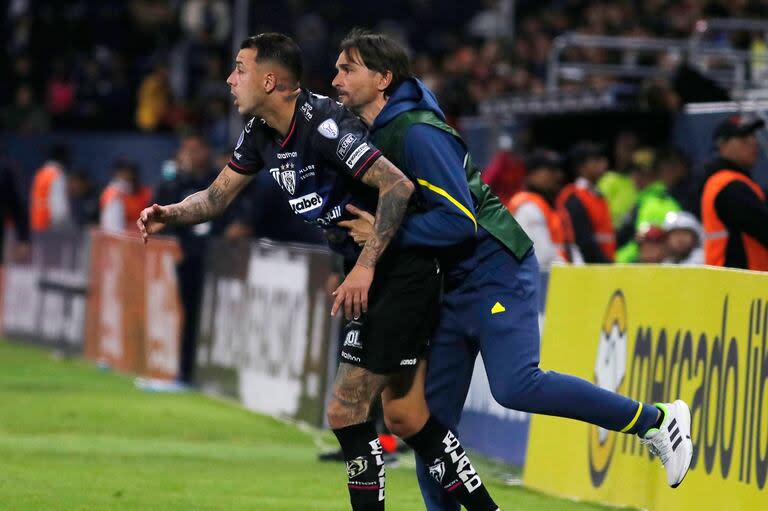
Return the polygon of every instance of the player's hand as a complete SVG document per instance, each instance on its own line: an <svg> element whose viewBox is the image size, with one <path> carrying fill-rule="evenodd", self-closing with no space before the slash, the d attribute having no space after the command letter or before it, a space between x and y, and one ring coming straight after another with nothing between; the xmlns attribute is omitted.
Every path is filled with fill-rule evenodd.
<svg viewBox="0 0 768 511"><path fill-rule="evenodd" d="M340 286L334 291L333 295L335 298L331 312L332 316L336 314L343 305L346 320L356 319L368 311L368 294L374 275L374 270L357 264L347 276Z"/></svg>
<svg viewBox="0 0 768 511"><path fill-rule="evenodd" d="M166 226L168 219L168 208L154 203L153 205L144 209L140 214L137 224L144 243L147 244L149 234L154 234L160 231Z"/></svg>
<svg viewBox="0 0 768 511"><path fill-rule="evenodd" d="M357 217L353 219L337 222L339 226L347 229L350 235L358 245L363 246L368 239L372 237L375 217L369 213L356 207L351 204L347 204L345 209Z"/></svg>

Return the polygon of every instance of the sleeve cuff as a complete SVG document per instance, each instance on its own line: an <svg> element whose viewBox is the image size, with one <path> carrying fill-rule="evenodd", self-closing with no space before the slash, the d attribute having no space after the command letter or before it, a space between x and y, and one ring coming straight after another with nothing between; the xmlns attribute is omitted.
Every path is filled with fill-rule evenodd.
<svg viewBox="0 0 768 511"><path fill-rule="evenodd" d="M252 175L256 172L251 170L250 170L237 164L232 160L230 159L228 163L228 165L231 169L237 173L245 175Z"/></svg>
<svg viewBox="0 0 768 511"><path fill-rule="evenodd" d="M357 169L354 173L353 178L360 179L367 171L382 155L381 151L377 148L373 153L369 155Z"/></svg>

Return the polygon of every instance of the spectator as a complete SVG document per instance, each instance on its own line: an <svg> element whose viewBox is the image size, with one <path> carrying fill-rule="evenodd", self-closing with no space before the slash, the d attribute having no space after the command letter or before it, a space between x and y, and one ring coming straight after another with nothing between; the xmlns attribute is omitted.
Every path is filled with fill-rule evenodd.
<svg viewBox="0 0 768 511"><path fill-rule="evenodd" d="M702 227L694 215L684 211L667 213L662 227L667 234L667 257L664 261L675 264L704 264L704 252L702 246Z"/></svg>
<svg viewBox="0 0 768 511"><path fill-rule="evenodd" d="M563 186L564 176L560 159L557 154L551 151L539 149L534 151L526 160L525 190L515 194L507 204L508 208L523 229L533 241L540 268L544 272L548 272L553 262L566 262L579 261L581 257L573 242L573 235L566 214L556 211L554 206L557 195Z"/></svg>
<svg viewBox="0 0 768 511"><path fill-rule="evenodd" d="M94 184L87 172L83 169L76 168L67 173L67 191L69 199L69 207L73 223L78 226L86 226L97 225L99 222L100 211L99 204L99 196L96 192Z"/></svg>
<svg viewBox="0 0 768 511"><path fill-rule="evenodd" d="M759 148L755 132L764 126L764 121L740 117L732 117L719 122L714 131L714 140L719 154L707 167L707 176L704 186L701 202L702 218L704 230L704 251L706 264L763 271L768 271L768 209L764 192L752 178L751 171L757 160Z"/></svg>
<svg viewBox="0 0 768 511"><path fill-rule="evenodd" d="M136 115L136 122L138 127L144 131L154 131L163 126L171 107L172 99L172 95L168 75L168 68L163 64L159 64L152 73L145 77L140 86L138 94L138 101Z"/></svg>
<svg viewBox="0 0 768 511"><path fill-rule="evenodd" d="M663 262L667 256L666 241L666 233L660 226L648 224L644 224L638 230L636 239L638 244L638 257L637 262L648 264L658 264Z"/></svg>
<svg viewBox="0 0 768 511"><path fill-rule="evenodd" d="M16 242L11 256L13 260L18 261L26 259L30 252L29 220L27 211L19 192L16 174L10 162L3 158L0 162L0 268L1 270L4 257L4 251L5 229L12 224L14 229Z"/></svg>
<svg viewBox="0 0 768 511"><path fill-rule="evenodd" d="M196 332L201 295L206 241L209 237L221 234L224 229L223 220L217 220L192 226L176 226L166 229L166 233L177 237L181 246L183 258L176 268L182 305L185 313L181 339L179 377L180 382L184 384L192 384L196 352ZM157 187L152 202L162 204L179 202L193 193L207 188L218 175L212 165L210 149L204 137L197 134L188 134L181 138L176 158L177 171Z"/></svg>
<svg viewBox="0 0 768 511"><path fill-rule="evenodd" d="M142 210L149 205L151 194L149 187L140 185L139 170L135 162L125 159L117 159L113 165L113 179L103 191L100 197L100 227L107 232L120 233L126 231L132 231L136 229L136 222Z"/></svg>
<svg viewBox="0 0 768 511"><path fill-rule="evenodd" d="M47 131L50 123L48 115L43 107L36 103L33 90L31 86L27 84L21 84L17 89L15 95L15 100L13 104L5 107L2 111L2 127L6 130L11 130L21 133L39 133Z"/></svg>
<svg viewBox="0 0 768 511"><path fill-rule="evenodd" d="M637 135L632 131L627 130L619 133L614 144L614 170L607 171L598 181L597 188L601 192L608 202L613 225L620 225L627 214L631 211L637 199L637 190L629 172L632 167L632 156L638 148L639 142Z"/></svg>
<svg viewBox="0 0 768 511"><path fill-rule="evenodd" d="M680 206L677 202L668 192L668 188L680 177L672 173L673 167L663 166L664 174L660 165L661 160L657 159L649 166L649 161L653 158L651 150L636 151L637 158L636 175L635 183L639 191L636 204L625 218L622 224L617 230L617 242L620 246L616 255L616 262L627 263L637 262L640 256L638 244L636 240L636 234L641 226L661 226L667 213L680 211Z"/></svg>
<svg viewBox="0 0 768 511"><path fill-rule="evenodd" d="M71 216L67 191L66 176L70 159L68 146L57 144L49 149L48 160L37 170L32 182L30 200L30 224L33 231L38 232L70 224L72 220Z"/></svg>
<svg viewBox="0 0 768 511"><path fill-rule="evenodd" d="M482 173L481 176L483 180L492 190L503 203L507 204L515 193L519 192L522 188L525 172L524 164L521 158L513 151L514 145L513 137L507 133L503 133L498 138L498 150Z"/></svg>
<svg viewBox="0 0 768 511"><path fill-rule="evenodd" d="M566 186L560 193L557 200L557 206L565 210L572 226L576 244L586 263L609 263L614 261L616 246L614 230L607 201L594 186L607 169L607 160L599 146L589 142L579 142L569 152L568 161L577 179L574 183Z"/></svg>

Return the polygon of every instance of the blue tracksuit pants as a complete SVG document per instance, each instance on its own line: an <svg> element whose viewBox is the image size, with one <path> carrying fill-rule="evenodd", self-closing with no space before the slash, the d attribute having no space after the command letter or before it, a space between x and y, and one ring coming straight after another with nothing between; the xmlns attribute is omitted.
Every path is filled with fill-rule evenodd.
<svg viewBox="0 0 768 511"><path fill-rule="evenodd" d="M447 427L456 430L468 390L477 353L481 352L493 398L502 406L522 411L571 418L587 422L615 431L621 431L634 422L628 433L648 430L658 417L656 408L607 391L583 379L539 368L540 345L537 304L539 277L538 263L532 250L520 263L501 247L458 282L447 280L438 325L431 340L425 388L430 411ZM453 511L459 508L458 503L433 480L423 462L417 458L417 471L420 487L429 511ZM506 310L492 314L492 310L497 303Z"/></svg>

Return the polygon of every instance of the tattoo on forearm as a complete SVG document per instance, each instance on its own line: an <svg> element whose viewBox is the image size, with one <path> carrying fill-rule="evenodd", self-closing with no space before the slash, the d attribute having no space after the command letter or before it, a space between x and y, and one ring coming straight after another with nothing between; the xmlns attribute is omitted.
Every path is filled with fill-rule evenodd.
<svg viewBox="0 0 768 511"><path fill-rule="evenodd" d="M367 241L358 259L358 264L372 269L381 255L395 234L401 223L414 188L411 182L390 162L386 158L380 157L362 178L364 182L379 189L379 199L371 238Z"/></svg>
<svg viewBox="0 0 768 511"><path fill-rule="evenodd" d="M224 210L228 204L225 195L226 190L229 186L230 182L230 177L222 174L210 185L208 189L199 191L186 197L183 201L169 207L167 220L169 224L180 225L194 224L207 221L220 215Z"/></svg>

